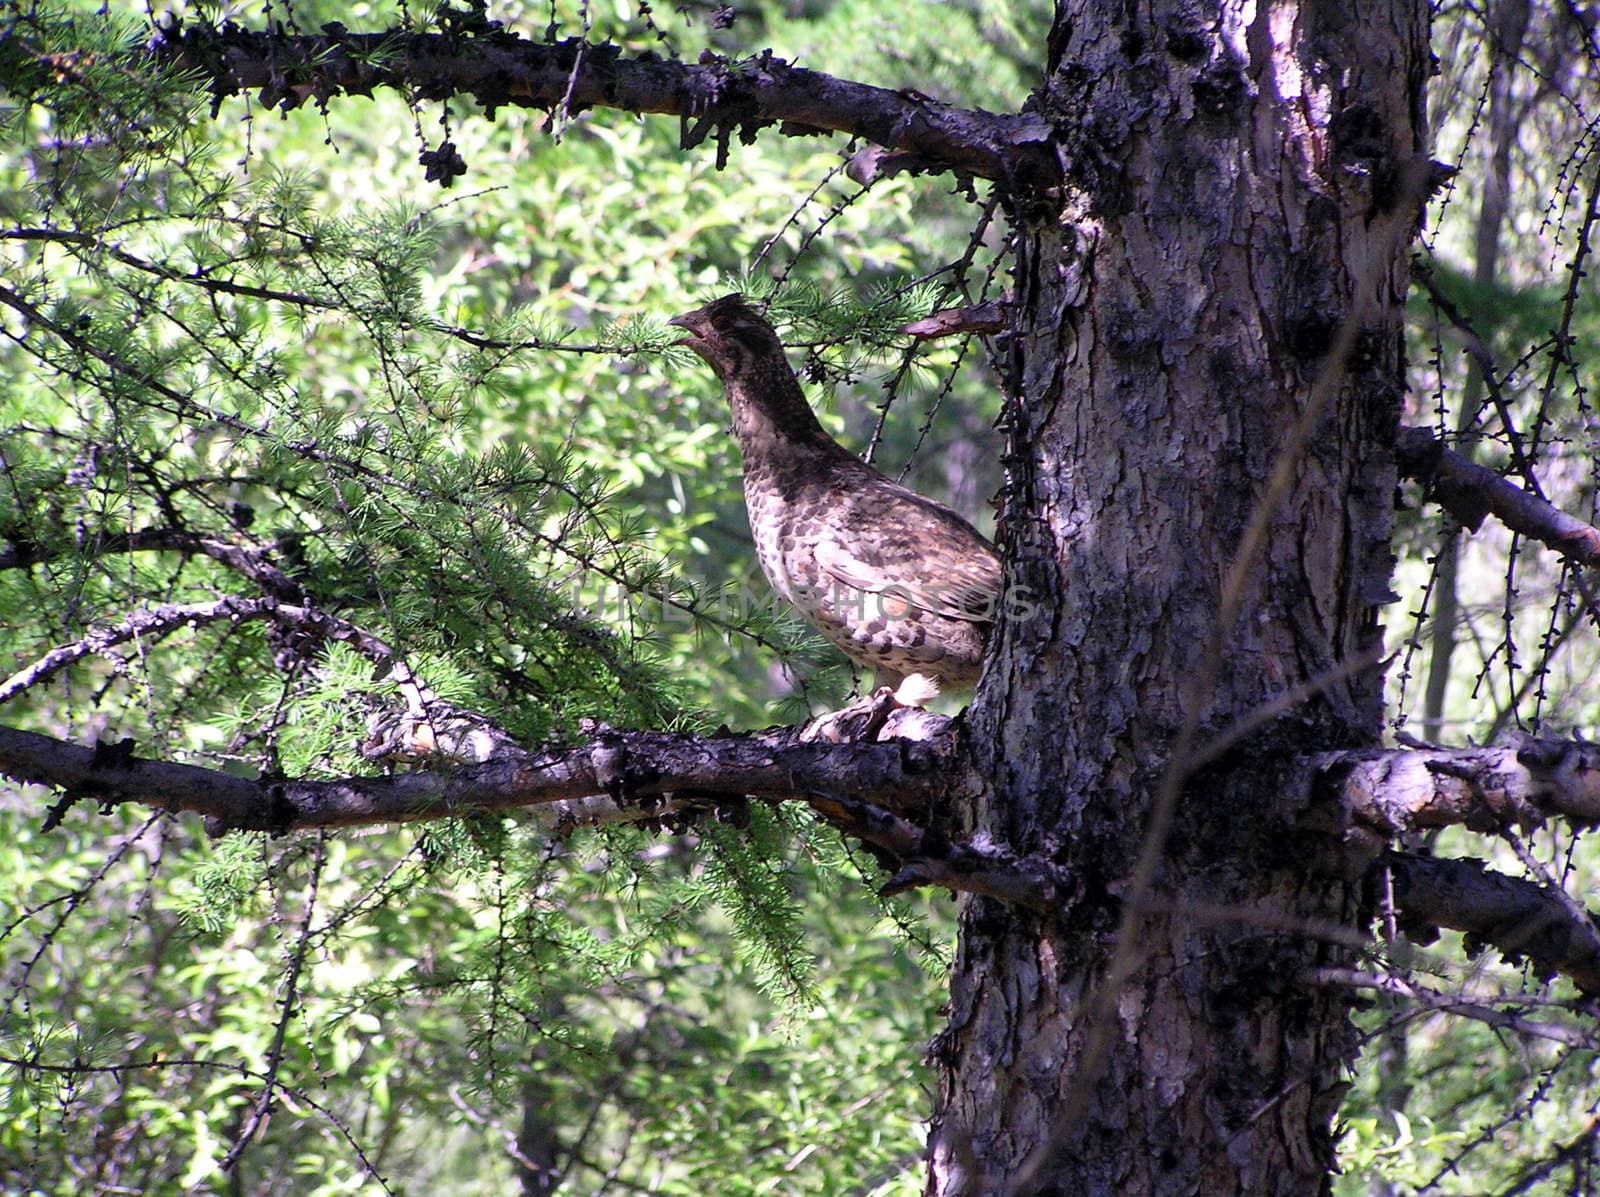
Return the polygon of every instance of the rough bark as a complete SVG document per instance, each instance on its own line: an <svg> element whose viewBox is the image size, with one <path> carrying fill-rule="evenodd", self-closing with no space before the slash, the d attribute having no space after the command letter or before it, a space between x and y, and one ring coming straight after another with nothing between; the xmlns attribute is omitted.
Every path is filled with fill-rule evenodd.
<svg viewBox="0 0 1600 1197"><path fill-rule="evenodd" d="M1416 748L1395 750L1334 752L1314 758L1311 784L1336 791L1339 807L1348 814L1352 827L1363 828L1384 842L1406 832L1461 824L1477 831L1537 825L1548 816L1562 817L1581 827L1600 823L1600 745L1525 737L1516 743L1469 749Z"/></svg>
<svg viewBox="0 0 1600 1197"><path fill-rule="evenodd" d="M741 802L750 797L884 803L898 811L921 812L960 779L940 747L911 741L845 745L797 743L795 729L719 739L672 733L604 731L584 744L533 750L508 749L487 760L426 771L326 780L242 778L215 769L136 757L132 741L83 747L36 733L0 726L0 774L59 787L69 801L84 799L102 803L136 801L173 812L200 814L217 830L298 831L378 825L540 808L552 829L650 818L693 807Z"/></svg>
<svg viewBox="0 0 1600 1197"><path fill-rule="evenodd" d="M256 91L263 105L287 108L388 88L430 101L469 96L492 114L498 107L522 107L574 114L593 107L682 116L684 149L713 138L723 159L735 134L746 145L767 125L794 136L846 131L896 153L893 170L953 171L978 178L1048 177L1056 169L1045 126L1029 114L1002 115L947 106L910 90L892 91L801 68L767 53L741 62L708 55L695 65L648 54L628 57L616 46L572 40L537 42L464 12L450 12L454 25L441 34L406 31L358 34L331 23L315 36L251 30L232 25L174 24L152 42L151 49L164 63L207 79L217 100L239 91ZM447 142L424 165L446 182L466 167Z"/></svg>
<svg viewBox="0 0 1600 1197"><path fill-rule="evenodd" d="M1039 617L1008 623L970 716L979 774L993 781L974 813L976 832L1054 860L1079 881L1076 897L1053 919L1028 918L973 898L964 910L949 1026L933 1050L942 1072L929 1193L1317 1193L1327 1185L1340 1069L1351 1048L1344 997L1295 982L1310 969L1339 962L1345 948L1277 929L1297 923L1351 924L1355 897L1346 885L1307 873L1283 776L1285 754L1375 743L1380 729L1377 677L1355 669L1323 688L1316 703L1176 785L1190 753L1281 691L1331 675L1369 649L1387 587L1389 519L1400 384L1403 253L1419 205L1426 8L1403 0L1359 4L1118 8L1061 4L1042 109L1068 158L1066 204L1021 204L1008 482L1001 530L1016 586L1039 599Z"/></svg>
<svg viewBox="0 0 1600 1197"><path fill-rule="evenodd" d="M1571 900L1563 894L1493 872L1476 861L1442 859L1394 851L1384 857L1394 898L1406 935L1419 944L1433 941L1440 927L1465 932L1468 951L1474 955L1486 944L1494 944L1509 961L1530 960L1539 976L1568 975L1586 994L1600 993L1600 936L1591 917L1577 921L1571 915Z"/></svg>

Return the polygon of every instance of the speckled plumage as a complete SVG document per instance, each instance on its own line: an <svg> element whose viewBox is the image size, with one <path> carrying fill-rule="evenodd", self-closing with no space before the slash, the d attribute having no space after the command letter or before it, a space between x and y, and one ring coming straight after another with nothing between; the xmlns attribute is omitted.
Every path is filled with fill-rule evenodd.
<svg viewBox="0 0 1600 1197"><path fill-rule="evenodd" d="M813 414L772 327L738 295L730 295L671 321L691 334L683 342L711 365L724 385L743 459L746 506L760 563L772 586L851 659L878 672L881 684L898 685L907 678L957 690L975 684L1002 588L998 552L973 526L950 510L883 477L831 439Z"/></svg>

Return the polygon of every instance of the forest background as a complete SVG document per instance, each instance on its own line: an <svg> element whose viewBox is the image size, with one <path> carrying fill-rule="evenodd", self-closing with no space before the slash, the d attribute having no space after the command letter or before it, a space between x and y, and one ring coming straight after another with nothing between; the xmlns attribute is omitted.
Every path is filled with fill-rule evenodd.
<svg viewBox="0 0 1600 1197"><path fill-rule="evenodd" d="M1010 249L992 196L944 177L866 176L844 139L784 138L683 152L677 122L601 113L477 112L394 96L281 111L96 70L85 59L43 104L0 100L0 673L12 676L137 594L175 605L216 601L232 568L202 543L213 526L249 531L332 609L381 635L446 701L495 714L522 743L581 738L599 724L708 732L791 722L842 700L861 680L783 610L769 610L745 527L724 397L704 366L675 345L665 319L731 289L763 294L828 427L884 470L983 522L1000 477L998 380L981 340L916 342L898 330L935 309L1000 297ZM0 1186L19 1192L785 1192L907 1194L921 1191L928 1039L937 1031L955 910L946 897L874 898L872 859L805 813L757 805L725 824L551 832L535 820L483 819L351 834L206 836L198 823L120 807L106 814L1 785ZM1493 413L1508 411L1560 507L1591 520L1596 499L1588 340L1596 324L1593 289L1563 268L1592 231L1596 81L1582 13L1511 4L1436 14L1435 155L1453 168L1418 237L1407 418L1508 469L1513 452L1487 434ZM1468 943L1412 944L1392 926L1372 949L1374 968L1411 977L1360 1011L1365 1057L1342 1113L1340 1193L1595 1191L1593 1021L1568 989ZM354 773L403 681L339 638L311 646L248 619L160 628L4 699L8 724L294 777ZM1402 520L1388 678L1395 734L1456 743L1593 726L1596 649L1572 571L1492 523L1467 533L1411 496ZM1048 5L840 3L494 6L494 20L684 57L770 50L843 76L1000 112L1018 109L1035 83ZM4 36L110 48L150 35L142 14L5 5ZM304 3L238 9L246 24L428 25L432 12ZM1588 890L1593 844L1555 825L1500 858ZM231 418L174 441L174 396L224 396ZM155 551L107 551L96 529L161 523L175 538ZM1510 996L1490 1018L1458 1016L1489 989Z"/></svg>

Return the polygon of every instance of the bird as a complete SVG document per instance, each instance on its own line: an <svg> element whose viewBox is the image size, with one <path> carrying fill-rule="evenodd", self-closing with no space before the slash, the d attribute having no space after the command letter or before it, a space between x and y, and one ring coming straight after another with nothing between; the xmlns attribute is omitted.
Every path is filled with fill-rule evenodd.
<svg viewBox="0 0 1600 1197"><path fill-rule="evenodd" d="M668 321L688 334L679 341L708 363L724 388L743 462L743 493L759 562L771 586L853 662L876 671L878 685L903 706L921 706L943 691L961 691L976 685L1003 590L999 551L970 523L950 509L886 478L828 435L812 410L772 325L738 292Z"/></svg>

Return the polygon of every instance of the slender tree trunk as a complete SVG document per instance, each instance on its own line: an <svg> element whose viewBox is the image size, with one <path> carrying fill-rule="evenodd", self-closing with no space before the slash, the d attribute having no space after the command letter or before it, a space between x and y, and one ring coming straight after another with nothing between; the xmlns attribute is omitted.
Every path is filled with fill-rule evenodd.
<svg viewBox="0 0 1600 1197"><path fill-rule="evenodd" d="M948 1027L932 1050L943 1071L927 1190L934 1194L1306 1194L1325 1190L1332 1156L1330 1127L1352 1045L1343 998L1301 984L1303 971L1349 951L1320 927L1355 927L1354 886L1316 862L1337 856L1332 834L1308 827L1308 799L1277 782L1300 753L1375 742L1381 729L1379 677L1355 667L1379 639L1375 606L1387 597L1393 446L1401 389L1405 250L1420 205L1427 8L1420 0L1366 0L1353 4L1107 6L1079 3L1058 6L1043 106L1060 141L1074 187L1062 207L1019 201L1018 328L1006 429L1011 443L1001 534L1011 548L1013 608L970 716L972 747L991 786L974 801L974 828L1021 851L1046 853L1069 870L1077 889L1052 918L975 899L964 910ZM1317 695L1196 770L1183 767L1218 734L1285 692L1310 683ZM1171 813L1156 855L1141 869L1151 826Z"/></svg>
<svg viewBox="0 0 1600 1197"><path fill-rule="evenodd" d="M521 1118L516 1143L519 1158L515 1161L515 1172L522 1197L549 1197L559 1189L562 1173L559 1160L560 1146L556 1128L550 1121L551 1089L535 1073L523 1083L521 1090Z"/></svg>

